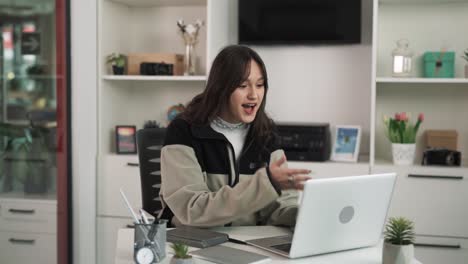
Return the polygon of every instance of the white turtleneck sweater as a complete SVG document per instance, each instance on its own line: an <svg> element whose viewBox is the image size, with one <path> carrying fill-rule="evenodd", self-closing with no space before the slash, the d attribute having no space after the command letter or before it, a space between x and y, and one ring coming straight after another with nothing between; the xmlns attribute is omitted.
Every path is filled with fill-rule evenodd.
<svg viewBox="0 0 468 264"><path fill-rule="evenodd" d="M235 160L238 160L245 142L245 139L248 132L249 126L250 125L245 125L239 128L235 128L233 129L227 128L220 126L214 121L212 121L210 125L214 130L224 135L228 140L230 142L234 149L235 156ZM225 126L230 127L234 127L238 126L238 124L234 124L227 122L220 118L218 118L218 122L219 121Z"/></svg>

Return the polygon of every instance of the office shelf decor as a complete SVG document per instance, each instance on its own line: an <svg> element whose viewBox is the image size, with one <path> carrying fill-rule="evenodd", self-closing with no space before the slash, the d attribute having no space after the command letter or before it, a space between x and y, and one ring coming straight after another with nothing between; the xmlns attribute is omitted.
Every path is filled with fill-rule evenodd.
<svg viewBox="0 0 468 264"><path fill-rule="evenodd" d="M416 122L414 125L409 122L409 115L405 111L400 113L396 113L393 118L384 117L385 131L387 137L392 143L392 151L393 161L395 165L412 165L414 160L416 147L415 140L416 142L416 136L420 126L424 119L424 114L420 113Z"/></svg>
<svg viewBox="0 0 468 264"><path fill-rule="evenodd" d="M413 51L409 47L409 41L406 39L401 39L396 42L398 46L392 51L393 63L393 68L392 77L411 77L412 73L412 63Z"/></svg>
<svg viewBox="0 0 468 264"><path fill-rule="evenodd" d="M468 78L468 48L466 49L465 49L463 53L465 53L462 56L466 62L465 66L464 67L464 74L465 78Z"/></svg>
<svg viewBox="0 0 468 264"><path fill-rule="evenodd" d="M455 74L454 70L455 68L455 52L451 51L447 51L443 50L439 52L424 52L424 77L429 78L454 78Z"/></svg>
<svg viewBox="0 0 468 264"><path fill-rule="evenodd" d="M384 235L384 245L382 255L382 264L410 264L413 262L414 254L414 242L415 238L414 227L414 223L410 220L403 217L391 217L388 222L385 228Z"/></svg>
<svg viewBox="0 0 468 264"><path fill-rule="evenodd" d="M181 19L176 22L182 34L185 45L185 52L184 71L184 75L195 75L196 71L196 64L195 66L196 61L195 46L198 41L198 34L200 29L204 24L202 20L198 19L196 21L194 24L187 24Z"/></svg>
<svg viewBox="0 0 468 264"><path fill-rule="evenodd" d="M124 74L125 64L125 56L122 54L116 53L112 53L106 57L106 62L112 66L113 74L116 75L122 75Z"/></svg>

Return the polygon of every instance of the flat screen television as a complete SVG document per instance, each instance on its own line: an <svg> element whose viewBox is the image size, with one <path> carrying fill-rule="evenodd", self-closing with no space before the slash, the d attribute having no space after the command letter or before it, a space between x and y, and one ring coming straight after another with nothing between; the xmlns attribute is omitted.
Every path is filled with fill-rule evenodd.
<svg viewBox="0 0 468 264"><path fill-rule="evenodd" d="M361 39L361 0L239 0L239 22L238 33L239 43L244 44L351 44L360 43Z"/></svg>

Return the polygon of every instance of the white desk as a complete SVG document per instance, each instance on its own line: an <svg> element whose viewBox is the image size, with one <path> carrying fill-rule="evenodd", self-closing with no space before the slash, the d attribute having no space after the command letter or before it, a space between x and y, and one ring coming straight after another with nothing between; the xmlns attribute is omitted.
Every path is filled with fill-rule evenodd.
<svg viewBox="0 0 468 264"><path fill-rule="evenodd" d="M223 245L253 252L269 256L273 261L269 263L280 263L313 264L317 263L324 264L332 263L367 264L381 264L382 244L374 247L346 251L290 260L284 257L259 249L246 245L237 244L228 242ZM228 233L231 238L242 240L282 235L286 234L290 231L284 228L269 226L250 226L246 227L226 227L214 229L223 232ZM133 256L133 247L134 229L119 229L118 236L115 260L115 264L130 264L134 263ZM172 255L172 250L167 246L167 257L160 263L169 263ZM194 259L196 264L209 264L210 262L199 259ZM419 261L415 260L413 264L421 264ZM192 251L197 248L191 248Z"/></svg>

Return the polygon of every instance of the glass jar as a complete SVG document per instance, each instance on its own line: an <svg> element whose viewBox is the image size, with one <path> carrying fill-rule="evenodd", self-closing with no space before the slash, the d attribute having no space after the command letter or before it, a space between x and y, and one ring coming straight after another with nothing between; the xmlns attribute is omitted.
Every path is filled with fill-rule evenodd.
<svg viewBox="0 0 468 264"><path fill-rule="evenodd" d="M393 61L392 74L393 77L411 77L412 73L412 63L413 51L409 47L409 41L406 39L401 39L396 42L398 46L392 52Z"/></svg>

